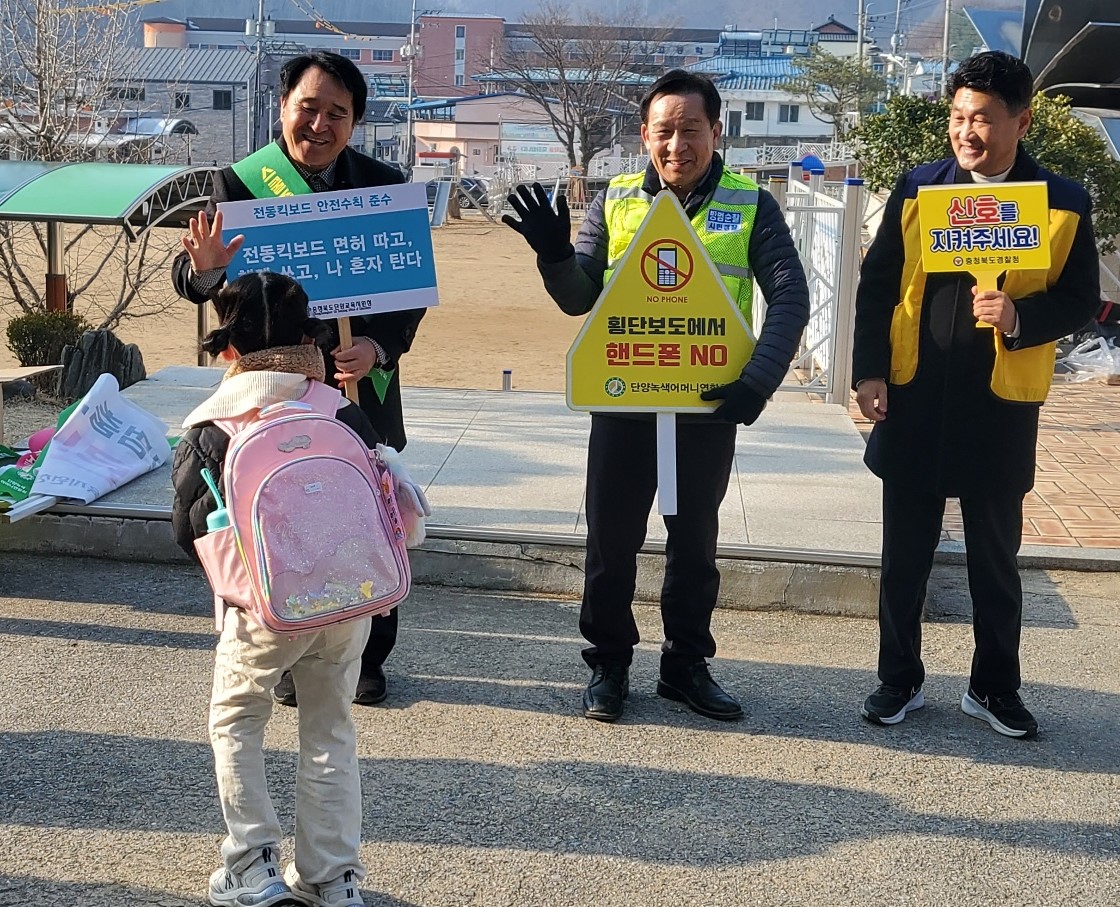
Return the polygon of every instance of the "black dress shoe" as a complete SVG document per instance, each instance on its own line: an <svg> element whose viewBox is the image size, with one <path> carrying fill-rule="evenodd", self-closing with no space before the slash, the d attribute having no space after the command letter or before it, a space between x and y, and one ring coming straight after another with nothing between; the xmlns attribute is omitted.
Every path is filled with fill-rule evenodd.
<svg viewBox="0 0 1120 907"><path fill-rule="evenodd" d="M381 668L377 667L368 672L363 671L359 677L353 702L363 705L375 705L385 700L387 696L387 683L385 675Z"/></svg>
<svg viewBox="0 0 1120 907"><path fill-rule="evenodd" d="M278 684L274 687L272 692L275 700L279 704L291 707L297 707L297 698L294 680L290 671L285 671L282 676Z"/></svg>
<svg viewBox="0 0 1120 907"><path fill-rule="evenodd" d="M710 675L707 662L700 660L666 670L663 666L656 692L662 697L685 703L692 710L703 716L719 720L736 720L742 718L743 710L738 701L719 686Z"/></svg>
<svg viewBox="0 0 1120 907"><path fill-rule="evenodd" d="M623 702L629 692L628 668L624 666L596 665L593 669L592 678L583 696L583 715L590 719L607 722L612 722L621 717L623 710Z"/></svg>

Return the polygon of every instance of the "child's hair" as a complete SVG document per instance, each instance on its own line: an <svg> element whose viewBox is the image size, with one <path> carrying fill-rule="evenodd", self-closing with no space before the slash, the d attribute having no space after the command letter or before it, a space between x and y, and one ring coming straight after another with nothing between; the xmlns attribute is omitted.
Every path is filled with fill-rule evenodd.
<svg viewBox="0 0 1120 907"><path fill-rule="evenodd" d="M212 356L217 356L231 345L242 355L274 347L299 345L308 336L320 344L327 339L329 332L327 325L318 319L308 317L308 297L302 287L291 278L272 272L245 274L220 289L212 297L220 319L220 327L207 335L201 342L201 348Z"/></svg>

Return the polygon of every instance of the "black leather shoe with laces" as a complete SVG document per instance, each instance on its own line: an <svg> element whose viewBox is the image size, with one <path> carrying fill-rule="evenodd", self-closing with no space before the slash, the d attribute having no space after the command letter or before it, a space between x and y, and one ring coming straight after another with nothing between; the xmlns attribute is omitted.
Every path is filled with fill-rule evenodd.
<svg viewBox="0 0 1120 907"><path fill-rule="evenodd" d="M739 702L719 686L711 676L707 662L701 660L667 668L663 663L657 689L658 695L676 701L683 702L692 710L703 716L719 720L736 720L743 717L743 711Z"/></svg>
<svg viewBox="0 0 1120 907"><path fill-rule="evenodd" d="M583 696L583 715L590 719L606 722L616 721L623 714L623 703L629 692L629 683L628 668L624 666L596 665L593 669L592 678Z"/></svg>

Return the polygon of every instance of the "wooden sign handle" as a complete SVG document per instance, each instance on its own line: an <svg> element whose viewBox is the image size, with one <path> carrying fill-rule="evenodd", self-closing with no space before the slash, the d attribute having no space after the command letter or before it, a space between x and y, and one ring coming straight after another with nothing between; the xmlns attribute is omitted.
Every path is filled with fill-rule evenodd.
<svg viewBox="0 0 1120 907"><path fill-rule="evenodd" d="M340 343L340 349L345 350L350 349L353 345L349 316L342 316L337 319L339 331ZM358 404L358 393L356 381L352 380L348 380L343 384L346 397L352 402Z"/></svg>

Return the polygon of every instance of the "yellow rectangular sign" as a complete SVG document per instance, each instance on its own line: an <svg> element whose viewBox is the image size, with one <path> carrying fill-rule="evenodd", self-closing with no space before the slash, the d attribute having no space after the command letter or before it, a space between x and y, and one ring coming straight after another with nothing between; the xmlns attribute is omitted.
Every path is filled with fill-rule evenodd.
<svg viewBox="0 0 1120 907"><path fill-rule="evenodd" d="M1050 264L1048 184L1040 182L958 184L920 187L917 196L923 248L922 265L927 273L959 271L983 272L1013 270L1047 270Z"/></svg>

